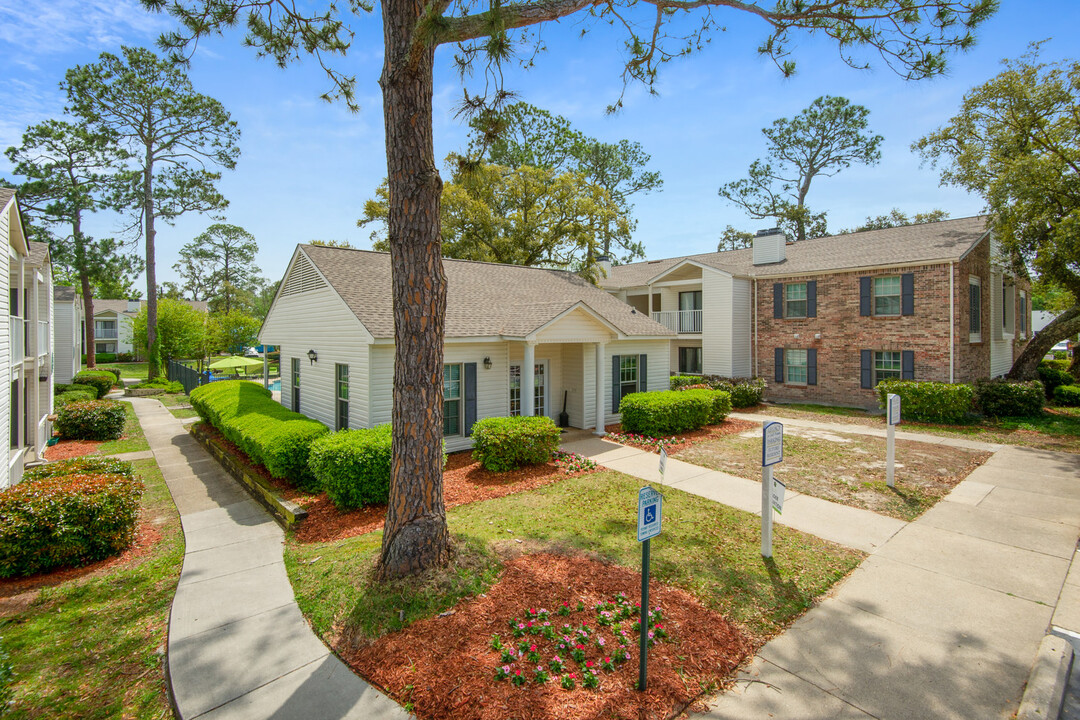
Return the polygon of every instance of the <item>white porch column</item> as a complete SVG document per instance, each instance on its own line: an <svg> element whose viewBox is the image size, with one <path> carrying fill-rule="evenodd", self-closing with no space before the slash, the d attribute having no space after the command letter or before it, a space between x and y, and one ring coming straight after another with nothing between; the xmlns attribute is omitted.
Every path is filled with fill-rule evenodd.
<svg viewBox="0 0 1080 720"><path fill-rule="evenodd" d="M535 380L534 376L535 360L535 344L531 342L526 342L524 348L524 354L521 372L521 400L522 416L531 417L535 414Z"/></svg>
<svg viewBox="0 0 1080 720"><path fill-rule="evenodd" d="M605 419L606 415L605 398L606 394L605 391L606 385L604 381L605 351L605 343L600 342L595 345L595 375L596 405L595 434L601 437L605 435Z"/></svg>
<svg viewBox="0 0 1080 720"><path fill-rule="evenodd" d="M264 388L269 389L269 367L267 345L263 344L263 369L262 374L263 376Z"/></svg>

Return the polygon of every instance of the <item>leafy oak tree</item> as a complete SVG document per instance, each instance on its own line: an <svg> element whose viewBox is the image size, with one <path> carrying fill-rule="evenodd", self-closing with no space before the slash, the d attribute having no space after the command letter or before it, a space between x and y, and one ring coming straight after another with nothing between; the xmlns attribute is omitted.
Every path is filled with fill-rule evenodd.
<svg viewBox="0 0 1080 720"><path fill-rule="evenodd" d="M852 229L841 229L838 234L846 234L871 230L877 230L925 223L938 222L948 219L950 213L940 209L936 209L923 213L919 213L909 216L898 208L894 208L887 214L873 217L868 216L862 224Z"/></svg>
<svg viewBox="0 0 1080 720"><path fill-rule="evenodd" d="M159 303L158 321L160 342L160 357L166 365L170 359L186 359L203 357L208 336L208 323L207 314L192 307L188 301L162 297ZM139 312L132 320L132 343L138 347L148 347L147 337L149 324L148 304L142 304Z"/></svg>
<svg viewBox="0 0 1080 720"><path fill-rule="evenodd" d="M210 301L213 310L228 313L234 309L238 295L246 296L251 294L247 289L258 276L259 270L254 261L258 248L255 238L242 227L230 224L218 223L212 225L205 231L181 248L179 262L173 266L184 281L184 288L192 293L193 299Z"/></svg>
<svg viewBox="0 0 1080 720"><path fill-rule="evenodd" d="M116 146L116 136L107 129L95 130L61 120L48 120L26 129L20 147L9 147L5 154L14 165L14 173L27 179L17 190L29 219L44 230L49 246L57 281L77 286L82 297L87 317L93 317L93 297L111 298L111 291L130 285L130 277L141 270L139 261L124 252L120 244L113 239L94 239L82 231L83 215L109 206L108 197L117 189L118 171L126 154ZM94 323L88 321L85 325L86 365L91 368L96 367Z"/></svg>
<svg viewBox="0 0 1080 720"><path fill-rule="evenodd" d="M512 59L517 40L526 40L527 28L579 13L628 29L628 56L624 79L652 85L661 64L699 48L722 30L720 9L753 13L762 20L767 35L760 49L790 74L795 69L787 54L790 37L800 31L831 38L850 65L864 66L863 51L878 52L885 62L909 79L933 76L944 71L946 52L973 44L972 30L995 11L996 0L889 0L811 1L779 0L769 5L733 0L649 0L639 3L626 0L542 0L478 5L470 0L381 0L384 43L384 65L381 77L390 206L388 221L395 328L392 477L379 566L380 577L403 575L448 562L451 550L442 491L442 377L446 279L442 264L440 214L441 183L433 150L432 109L434 56L439 45L455 44L463 71L477 58L491 62L491 77L500 78L499 65ZM334 87L326 95L339 97L354 107L354 78L332 64L332 55L346 55L352 35L344 9L356 14L373 9L360 0L342 4L328 0L302 9L289 0L141 0L150 8L169 11L182 23L182 31L163 37L164 44L182 55L194 39L243 22L247 28L245 42L283 66L309 53L323 64ZM696 23L688 36L664 30L668 22L692 16ZM474 108L486 101L467 95L465 104ZM495 102L506 95L500 87L493 94Z"/></svg>
<svg viewBox="0 0 1080 720"><path fill-rule="evenodd" d="M239 128L219 101L195 92L183 68L143 48L123 47L121 57L102 52L98 62L69 69L61 86L66 91L71 111L93 128L110 131L127 151L133 168L127 174L128 182L119 201L132 217L131 229L144 239L148 318L147 330L149 378L159 375L157 279L155 255L156 223L159 219L169 224L186 212L210 212L224 208L228 204L215 185L221 174L207 169L206 164L232 169L238 157Z"/></svg>
<svg viewBox="0 0 1080 720"><path fill-rule="evenodd" d="M818 176L830 177L855 163L873 165L879 161L882 136L867 133L869 110L842 97L823 96L816 99L795 117L776 119L770 127L761 129L769 144L767 160L754 160L748 171L748 177L722 185L719 194L745 211L750 217L758 219L775 218L788 235L798 241L828 235L826 213L813 213L805 203L813 180Z"/></svg>
<svg viewBox="0 0 1080 720"><path fill-rule="evenodd" d="M1074 303L1028 342L1007 375L1015 379L1034 379L1038 363L1054 344L1080 331L1080 306L1074 302L1080 295L1080 61L1039 63L1037 44L1019 60L1005 60L1003 72L965 94L959 112L947 124L912 144L922 157L941 168L941 182L981 194L987 203L991 226L1001 244L1004 260L1034 268L1041 279L1071 292ZM1073 369L1079 363L1074 355Z"/></svg>
<svg viewBox="0 0 1080 720"><path fill-rule="evenodd" d="M731 225L727 225L724 230L718 243L717 250L718 252L743 249L752 247L754 233L738 230Z"/></svg>

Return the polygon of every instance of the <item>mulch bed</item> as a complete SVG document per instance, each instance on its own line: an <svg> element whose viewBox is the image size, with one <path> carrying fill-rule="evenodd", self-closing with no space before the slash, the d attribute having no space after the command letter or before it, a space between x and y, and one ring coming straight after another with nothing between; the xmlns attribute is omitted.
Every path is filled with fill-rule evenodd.
<svg viewBox="0 0 1080 720"><path fill-rule="evenodd" d="M102 444L102 441L62 439L52 446L47 448L43 455L44 459L50 461L63 460L88 455L96 451L98 447Z"/></svg>
<svg viewBox="0 0 1080 720"><path fill-rule="evenodd" d="M698 442L728 435L746 432L758 428L760 423L749 421L727 418L721 424L708 426L676 436L679 441L666 446L669 454L688 447ZM658 449L655 445L626 442L627 445L651 452L658 453ZM607 432L621 432L621 425L615 424L604 427Z"/></svg>
<svg viewBox="0 0 1080 720"><path fill-rule="evenodd" d="M140 522L134 543L121 554L79 567L70 567L23 577L0 579L0 617L9 617L19 613L31 605L36 598L41 589L58 585L68 581L83 577L100 574L117 567L133 565L149 553L162 538L160 531L153 522Z"/></svg>
<svg viewBox="0 0 1080 720"><path fill-rule="evenodd" d="M632 603L640 600L640 573L580 556L533 554L507 561L502 578L487 593L459 603L451 613L417 622L359 649L335 648L355 671L384 688L401 703L412 703L415 714L425 720L588 720L594 718L621 718L639 720L677 716L687 710L700 710L704 696L729 682L736 668L755 648L754 640L683 591L653 583L650 589L650 606L661 606L669 637L648 650L648 690L643 693L633 689L638 676L639 658L635 632L631 658L611 672L601 672L599 689L563 689L556 678L540 685L530 680L521 687L495 679L496 668L502 666L500 654L489 646L493 634L498 633L504 641L516 644L507 622L523 616L525 609L545 607L552 611L565 601L584 601L587 610L564 618L552 613L552 624L588 622L595 627L594 605L624 591ZM567 659L567 670L581 675L576 663ZM549 652L542 655L545 663L552 657Z"/></svg>

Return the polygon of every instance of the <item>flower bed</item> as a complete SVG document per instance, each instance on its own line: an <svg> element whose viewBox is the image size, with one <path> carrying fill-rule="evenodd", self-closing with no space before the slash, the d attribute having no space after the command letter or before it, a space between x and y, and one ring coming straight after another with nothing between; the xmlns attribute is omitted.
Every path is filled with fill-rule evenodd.
<svg viewBox="0 0 1080 720"><path fill-rule="evenodd" d="M606 437L614 442L657 453L663 448L670 453L690 446L707 439L745 432L759 428L758 423L727 418L724 422L677 435L657 438L635 433L624 433L619 424L606 426Z"/></svg>

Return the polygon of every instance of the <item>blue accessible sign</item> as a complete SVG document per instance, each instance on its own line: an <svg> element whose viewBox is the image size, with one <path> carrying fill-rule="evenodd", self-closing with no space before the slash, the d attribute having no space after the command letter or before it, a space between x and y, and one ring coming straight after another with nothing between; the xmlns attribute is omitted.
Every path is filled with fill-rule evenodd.
<svg viewBox="0 0 1080 720"><path fill-rule="evenodd" d="M644 487L639 490L638 515L638 528L637 533L638 541L642 542L660 534L661 530L662 506L662 496L657 491L650 487Z"/></svg>

